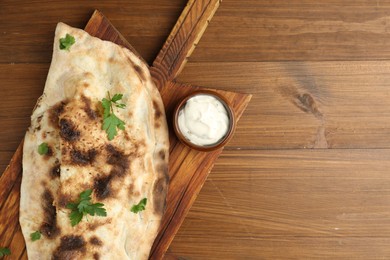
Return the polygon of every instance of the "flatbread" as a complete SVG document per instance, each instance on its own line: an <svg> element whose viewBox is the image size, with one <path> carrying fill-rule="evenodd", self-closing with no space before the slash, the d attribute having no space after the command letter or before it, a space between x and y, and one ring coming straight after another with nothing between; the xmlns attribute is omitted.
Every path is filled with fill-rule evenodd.
<svg viewBox="0 0 390 260"><path fill-rule="evenodd" d="M21 187L20 214L20 222L25 240L29 259L147 259L152 245L157 234L165 207L165 200L168 184L168 158L169 140L164 108L160 95L153 82L147 67L139 58L127 49L110 42L93 37L84 31L59 23L56 28L52 60L44 90L31 117L31 125L25 136L23 154L23 177ZM119 93L123 94L122 100L127 106L123 109L115 108L115 114L125 122L125 131L120 130L113 140L109 141L106 133L102 128L102 115L101 100L107 97L108 90L111 95ZM68 203L77 201L80 192L92 188L92 202L102 202L107 212L107 217L91 216L84 217L78 225L72 227L69 218L70 210L65 207ZM60 38L64 38L67 33L75 38L75 44L68 50L60 50L59 45ZM135 214L129 210L143 198L148 198L145 210ZM49 147L48 153L43 155L38 154L38 146L45 141ZM39 230L42 235L41 239L32 242L30 234Z"/></svg>

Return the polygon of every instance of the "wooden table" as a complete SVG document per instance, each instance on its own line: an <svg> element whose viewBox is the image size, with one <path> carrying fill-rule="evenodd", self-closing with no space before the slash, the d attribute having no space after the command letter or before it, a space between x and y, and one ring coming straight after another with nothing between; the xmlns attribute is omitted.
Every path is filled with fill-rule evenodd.
<svg viewBox="0 0 390 260"><path fill-rule="evenodd" d="M166 258L195 259L302 259L308 258L353 259L390 259L390 61L390 1L352 0L326 0L322 1L294 0L288 1L224 0L179 78L180 81L220 89L255 94L240 122L235 136L223 152L169 250ZM95 8L100 9L149 63L154 59L187 2L183 0L112 1L94 3L87 1L42 2L2 0L0 6L0 173L4 170L29 124L29 116L37 98L42 92L52 52L52 41L55 25L59 20L82 29Z"/></svg>

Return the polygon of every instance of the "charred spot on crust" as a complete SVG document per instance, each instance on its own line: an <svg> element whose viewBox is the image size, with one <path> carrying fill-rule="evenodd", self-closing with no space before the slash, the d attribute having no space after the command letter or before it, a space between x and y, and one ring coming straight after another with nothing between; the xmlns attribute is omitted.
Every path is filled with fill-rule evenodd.
<svg viewBox="0 0 390 260"><path fill-rule="evenodd" d="M72 259L74 258L82 252L85 252L85 249L86 243L83 238L83 237L76 235L69 235L61 237L61 241L59 247L54 251L52 259L60 260L61 259Z"/></svg>
<svg viewBox="0 0 390 260"><path fill-rule="evenodd" d="M63 156L66 155L68 150L67 147L63 146L65 147L62 147L61 151L61 155Z"/></svg>
<svg viewBox="0 0 390 260"><path fill-rule="evenodd" d="M125 176L126 171L120 167L118 166L114 166L111 170L109 174L109 175L101 177L95 178L94 181L94 189L96 196L100 201L109 197L112 197L115 192L112 192L112 186L111 184L115 178L120 178Z"/></svg>
<svg viewBox="0 0 390 260"><path fill-rule="evenodd" d="M63 101L55 105L51 108L50 107L49 114L49 122L56 128L58 128L58 122L59 116L63 113L64 109L64 106L68 103L65 101Z"/></svg>
<svg viewBox="0 0 390 260"><path fill-rule="evenodd" d="M94 253L93 256L94 260L99 260L100 258L100 257L99 253Z"/></svg>
<svg viewBox="0 0 390 260"><path fill-rule="evenodd" d="M61 166L58 160L59 159L57 159L54 166L53 167L50 172L52 178L59 178L61 173L60 166Z"/></svg>
<svg viewBox="0 0 390 260"><path fill-rule="evenodd" d="M97 151L93 148L85 152L78 150L75 149L70 152L71 157L71 161L75 164L86 165L86 164L90 164L94 161L97 154Z"/></svg>
<svg viewBox="0 0 390 260"><path fill-rule="evenodd" d="M97 237L96 236L92 236L89 241L91 244L98 246L102 246L103 242Z"/></svg>
<svg viewBox="0 0 390 260"><path fill-rule="evenodd" d="M99 228L100 227L104 226L106 224L110 224L112 222L112 218L106 217L107 218L102 218L100 221L100 219L95 221L92 223L87 223L87 227L89 231L93 231Z"/></svg>
<svg viewBox="0 0 390 260"><path fill-rule="evenodd" d="M109 197L113 194L112 190L112 186L111 184L114 179L124 177L129 168L129 160L128 155L126 155L115 147L110 144L106 145L107 156L106 163L113 166L108 175L100 176L94 179L94 190L97 198L101 200Z"/></svg>
<svg viewBox="0 0 390 260"><path fill-rule="evenodd" d="M166 205L165 195L166 195L168 188L169 177L168 174L168 170L166 166L160 166L159 172L159 176L160 176L155 183L153 188L154 206L154 211L158 214L162 215L164 213Z"/></svg>
<svg viewBox="0 0 390 260"><path fill-rule="evenodd" d="M67 236L65 236L61 237L61 241L60 248L61 249L65 251L78 250L82 249L85 245L85 241L84 240L81 236L69 235Z"/></svg>
<svg viewBox="0 0 390 260"><path fill-rule="evenodd" d="M153 101L154 115L154 119L156 120L160 118L162 115L162 111L161 111L159 106L157 102L154 99Z"/></svg>
<svg viewBox="0 0 390 260"><path fill-rule="evenodd" d="M54 199L51 192L50 191L46 189L42 195L42 206L44 214L44 220L39 230L42 234L51 239L56 237L59 233L60 231L58 226L57 225L56 212L56 208L53 204Z"/></svg>
<svg viewBox="0 0 390 260"><path fill-rule="evenodd" d="M100 225L99 223L88 223L87 226L88 224L88 229L91 231L93 231L97 229Z"/></svg>
<svg viewBox="0 0 390 260"><path fill-rule="evenodd" d="M116 166L115 166L111 169L110 174L110 176L115 177L124 177L126 172L123 168Z"/></svg>
<svg viewBox="0 0 390 260"><path fill-rule="evenodd" d="M71 196L68 194L59 193L58 198L58 202L57 202L59 207L63 208L67 208L66 207L69 202L71 202Z"/></svg>
<svg viewBox="0 0 390 260"><path fill-rule="evenodd" d="M161 116L162 116L162 112L156 100L153 100L153 104L154 112L154 121L155 119L154 126L156 128L160 128L161 125L159 121L158 121Z"/></svg>
<svg viewBox="0 0 390 260"><path fill-rule="evenodd" d="M62 138L69 142L77 140L80 136L80 132L79 132L71 121L67 119L60 119L59 123L60 127L60 134Z"/></svg>
<svg viewBox="0 0 390 260"><path fill-rule="evenodd" d="M96 197L101 200L102 199L104 199L110 196L111 194L111 192L110 183L113 177L113 176L111 173L110 175L102 177L100 177L94 180L94 189Z"/></svg>
<svg viewBox="0 0 390 260"><path fill-rule="evenodd" d="M50 145L48 145L48 149L46 154L44 154L45 158L46 159L47 159L53 155L53 150Z"/></svg>
<svg viewBox="0 0 390 260"><path fill-rule="evenodd" d="M142 68L138 65L134 63L132 59L128 58L129 63L132 65L138 76L141 81L145 81L146 80L144 72Z"/></svg>
<svg viewBox="0 0 390 260"><path fill-rule="evenodd" d="M108 153L107 163L111 165L120 165L124 167L122 168L126 168L129 166L127 165L121 165L125 162L122 161L127 161L127 156L125 155L111 144L106 145L106 149Z"/></svg>
<svg viewBox="0 0 390 260"><path fill-rule="evenodd" d="M109 143L106 147L106 149L108 153L107 163L114 166L115 169L116 167L119 172L118 173L119 175L123 175L129 167L129 163L128 156L126 155L110 144Z"/></svg>
<svg viewBox="0 0 390 260"><path fill-rule="evenodd" d="M146 81L146 76L145 78L144 72L140 66L133 64L135 66L133 66L136 72L137 72L140 77L142 81Z"/></svg>
<svg viewBox="0 0 390 260"><path fill-rule="evenodd" d="M40 131L41 129L41 124L40 124L42 120L43 116L42 114L41 116L37 117L37 124L38 126L33 130L36 131Z"/></svg>
<svg viewBox="0 0 390 260"><path fill-rule="evenodd" d="M166 156L165 151L164 150L160 150L159 153L158 152L160 158L164 161Z"/></svg>
<svg viewBox="0 0 390 260"><path fill-rule="evenodd" d="M82 94L81 98L85 105L83 109L84 111L91 120L97 119L98 115L94 109L93 111L91 104L91 100L83 95Z"/></svg>

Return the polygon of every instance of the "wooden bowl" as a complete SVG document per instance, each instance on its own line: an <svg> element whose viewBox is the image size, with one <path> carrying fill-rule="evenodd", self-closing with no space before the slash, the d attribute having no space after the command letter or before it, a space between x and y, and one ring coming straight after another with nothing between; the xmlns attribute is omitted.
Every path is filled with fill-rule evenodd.
<svg viewBox="0 0 390 260"><path fill-rule="evenodd" d="M201 151L211 151L216 150L223 147L230 139L233 135L236 123L235 120L234 112L226 98L217 92L209 90L200 90L193 92L180 101L175 108L173 115L173 125L174 131L179 140L184 144L193 149ZM228 130L224 137L217 142L213 144L209 145L197 145L193 143L184 136L181 131L178 124L178 119L180 110L184 107L187 101L191 98L198 95L207 95L212 96L219 100L224 106L227 112L229 120L229 125Z"/></svg>

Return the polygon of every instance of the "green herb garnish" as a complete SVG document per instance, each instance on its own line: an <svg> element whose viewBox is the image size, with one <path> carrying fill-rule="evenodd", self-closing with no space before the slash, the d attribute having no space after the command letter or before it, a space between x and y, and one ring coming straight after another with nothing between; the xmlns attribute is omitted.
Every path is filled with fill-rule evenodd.
<svg viewBox="0 0 390 260"><path fill-rule="evenodd" d="M131 212L136 213L140 212L141 211L145 210L145 207L147 203L147 198L143 198L138 204L132 206L131 211Z"/></svg>
<svg viewBox="0 0 390 260"><path fill-rule="evenodd" d="M30 236L31 240L34 241L39 240L41 237L41 233L38 231L31 233Z"/></svg>
<svg viewBox="0 0 390 260"><path fill-rule="evenodd" d="M79 196L79 200L75 203L68 203L66 207L72 210L69 216L71 223L72 227L76 225L82 220L83 216L89 215L93 216L97 215L98 216L107 216L107 213L105 208L103 208L104 204L100 203L96 203L92 204L91 199L92 190L90 189L84 190L86 191L81 192Z"/></svg>
<svg viewBox="0 0 390 260"><path fill-rule="evenodd" d="M69 52L70 47L75 43L75 39L72 35L66 34L65 38L60 38L59 43L60 41L60 46L58 47L62 50L68 50Z"/></svg>
<svg viewBox="0 0 390 260"><path fill-rule="evenodd" d="M38 147L38 153L41 155L47 154L49 150L48 144L45 142L41 143Z"/></svg>
<svg viewBox="0 0 390 260"><path fill-rule="evenodd" d="M11 253L10 249L8 248L6 248L0 247L0 257L4 257L6 255L10 255Z"/></svg>
<svg viewBox="0 0 390 260"><path fill-rule="evenodd" d="M108 96L108 100L107 98L103 98L102 101L102 106L104 110L103 117L103 127L102 127L107 133L108 139L111 140L117 135L117 128L123 130L125 129L125 122L118 118L114 113L113 106L123 109L126 105L122 103L117 103L117 101L121 100L123 96L123 94L116 94L111 98L110 94L111 93L107 92Z"/></svg>

